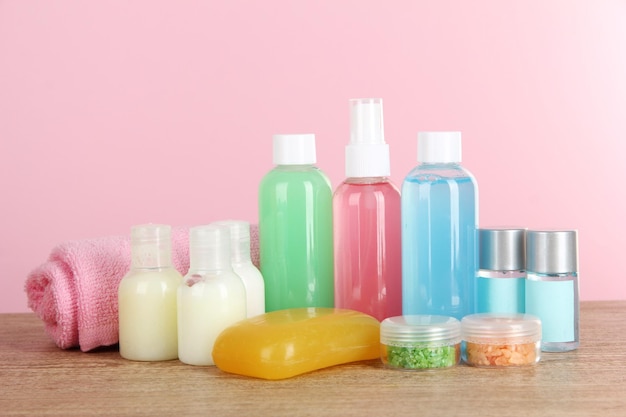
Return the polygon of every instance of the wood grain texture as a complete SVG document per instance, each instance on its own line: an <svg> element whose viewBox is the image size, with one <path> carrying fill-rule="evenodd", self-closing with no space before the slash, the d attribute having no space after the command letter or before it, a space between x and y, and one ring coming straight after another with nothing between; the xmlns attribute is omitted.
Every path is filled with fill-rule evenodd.
<svg viewBox="0 0 626 417"><path fill-rule="evenodd" d="M76 350L61 351L44 335L42 322L32 314L0 314L0 416L51 416L134 415L141 416L212 415L261 416L298 415L353 416L371 415L470 416L623 416L626 412L626 355L623 348L626 342L626 301L582 302L581 311L581 346L576 352L543 354L541 363L528 368L480 369L462 365L451 369L422 372L406 372L384 369L378 360L339 366L280 381L266 381L226 374L213 367L192 367L176 361L148 363L125 361L113 347L86 354Z"/></svg>

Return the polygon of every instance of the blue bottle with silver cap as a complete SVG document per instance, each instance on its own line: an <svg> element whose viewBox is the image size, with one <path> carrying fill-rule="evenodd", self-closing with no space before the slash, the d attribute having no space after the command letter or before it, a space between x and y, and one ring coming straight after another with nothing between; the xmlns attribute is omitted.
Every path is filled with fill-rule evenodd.
<svg viewBox="0 0 626 417"><path fill-rule="evenodd" d="M579 345L579 290L577 230L528 230L526 238L527 251L526 313L538 316L542 322L542 351L557 352L575 350Z"/></svg>
<svg viewBox="0 0 626 417"><path fill-rule="evenodd" d="M525 312L525 282L526 278L525 263L525 238L526 228L480 228L479 233L479 271L477 281L477 303L476 312L481 313L501 313L512 314Z"/></svg>

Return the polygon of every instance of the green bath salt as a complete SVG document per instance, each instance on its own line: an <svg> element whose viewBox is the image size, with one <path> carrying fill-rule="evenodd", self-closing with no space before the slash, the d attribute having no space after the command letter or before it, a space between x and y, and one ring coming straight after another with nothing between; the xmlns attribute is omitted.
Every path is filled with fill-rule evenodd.
<svg viewBox="0 0 626 417"><path fill-rule="evenodd" d="M453 346L429 347L410 347L386 346L387 364L392 367L406 369L418 369L441 368L452 366L458 362L457 347Z"/></svg>
<svg viewBox="0 0 626 417"><path fill-rule="evenodd" d="M460 360L460 322L454 317L426 315L404 315L385 319L381 324L381 360L386 367L401 370L419 370L445 368L458 364Z"/></svg>

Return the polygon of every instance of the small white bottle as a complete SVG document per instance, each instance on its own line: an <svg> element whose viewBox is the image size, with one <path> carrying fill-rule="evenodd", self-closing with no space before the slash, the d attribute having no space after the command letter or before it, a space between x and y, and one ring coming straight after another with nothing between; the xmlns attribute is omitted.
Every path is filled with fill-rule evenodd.
<svg viewBox="0 0 626 417"><path fill-rule="evenodd" d="M212 354L215 339L228 326L246 318L246 293L242 281L232 268L230 258L230 235L228 227L213 225L195 227L190 229L190 268L178 290L178 355L181 362L192 365L214 365Z"/></svg>
<svg viewBox="0 0 626 417"><path fill-rule="evenodd" d="M171 255L171 226L147 224L133 227L131 233L131 268L121 281L118 290L119 318L119 346L121 356L126 359L141 361L159 361L176 359L178 354L177 337L177 302L176 291L182 279L181 274L172 266Z"/></svg>
<svg viewBox="0 0 626 417"><path fill-rule="evenodd" d="M231 242L231 263L234 271L242 280L246 290L247 308L247 317L251 317L265 313L265 290L263 277L261 273L252 262L250 253L250 224L245 221L228 220L214 223L219 225L228 226L230 230Z"/></svg>

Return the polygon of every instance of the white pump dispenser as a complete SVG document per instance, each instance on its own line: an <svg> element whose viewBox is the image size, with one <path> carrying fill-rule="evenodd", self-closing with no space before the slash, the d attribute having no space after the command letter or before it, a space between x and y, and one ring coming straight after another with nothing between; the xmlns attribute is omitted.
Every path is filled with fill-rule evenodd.
<svg viewBox="0 0 626 417"><path fill-rule="evenodd" d="M350 143L346 146L345 172L347 178L364 177L385 177L390 176L389 147L384 138L384 128L382 108L382 98L367 98L363 99L350 99L351 133Z"/></svg>

